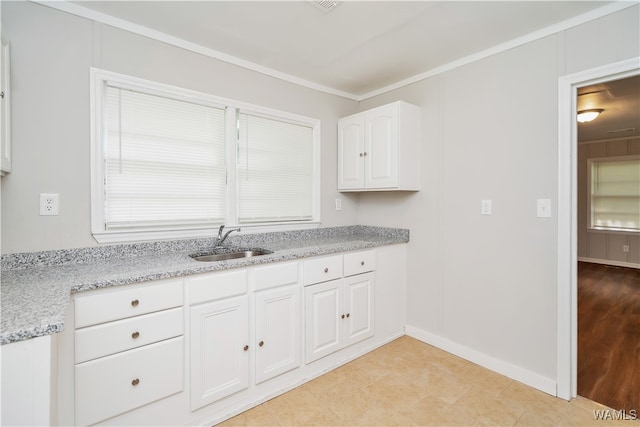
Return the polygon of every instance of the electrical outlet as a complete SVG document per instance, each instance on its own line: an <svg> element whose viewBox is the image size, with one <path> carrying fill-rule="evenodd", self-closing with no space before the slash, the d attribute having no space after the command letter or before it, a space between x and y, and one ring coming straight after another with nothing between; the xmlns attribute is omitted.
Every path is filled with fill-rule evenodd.
<svg viewBox="0 0 640 427"><path fill-rule="evenodd" d="M335 210L338 211L342 210L341 200L340 198L336 198L335 201Z"/></svg>
<svg viewBox="0 0 640 427"><path fill-rule="evenodd" d="M58 215L59 209L59 195L51 193L40 193L40 216L53 216Z"/></svg>
<svg viewBox="0 0 640 427"><path fill-rule="evenodd" d="M629 245L623 245L623 251L624 253L628 253L629 251Z"/></svg>

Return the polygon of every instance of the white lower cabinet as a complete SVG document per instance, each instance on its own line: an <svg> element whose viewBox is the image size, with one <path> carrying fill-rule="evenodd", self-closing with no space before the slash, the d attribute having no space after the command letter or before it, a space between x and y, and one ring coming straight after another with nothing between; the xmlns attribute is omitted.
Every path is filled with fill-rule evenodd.
<svg viewBox="0 0 640 427"><path fill-rule="evenodd" d="M80 293L74 296L74 309L67 315L76 328L61 333L57 340L60 355L58 369L57 424L64 425L214 425L266 400L295 387L404 334L406 274L397 268L406 262L406 244L367 250L191 275L181 279L164 280L137 285Z"/></svg>
<svg viewBox="0 0 640 427"><path fill-rule="evenodd" d="M248 387L249 358L248 315L248 297L245 295L190 307L191 342L190 346L191 360L191 411L221 399Z"/></svg>
<svg viewBox="0 0 640 427"><path fill-rule="evenodd" d="M298 262L293 262L230 272L207 274L188 280L188 291L190 295L190 328L191 410L193 411L247 389L252 384L259 384L296 368L300 366L300 285L298 281ZM255 361L255 378L250 378L251 362Z"/></svg>
<svg viewBox="0 0 640 427"><path fill-rule="evenodd" d="M76 425L90 425L181 391L183 387L183 338L179 337L78 365L76 365L76 386L78 391L76 397Z"/></svg>
<svg viewBox="0 0 640 427"><path fill-rule="evenodd" d="M75 425L89 425L104 421L182 391L184 386L183 291L183 280L167 280L129 287L103 290L79 294L74 300L75 312Z"/></svg>
<svg viewBox="0 0 640 427"><path fill-rule="evenodd" d="M355 275L305 286L305 313L306 343L305 362L309 363L350 345L370 337L374 335L374 273L370 272L375 268L375 250L362 252L338 256L342 272ZM315 271L329 269L321 265L337 264L336 255L322 259L305 261L305 284L308 276L318 277Z"/></svg>
<svg viewBox="0 0 640 427"><path fill-rule="evenodd" d="M300 336L300 289L298 285L293 285L259 292L255 294L255 334L257 345L255 353L255 383L258 384L294 369L300 366L301 353Z"/></svg>

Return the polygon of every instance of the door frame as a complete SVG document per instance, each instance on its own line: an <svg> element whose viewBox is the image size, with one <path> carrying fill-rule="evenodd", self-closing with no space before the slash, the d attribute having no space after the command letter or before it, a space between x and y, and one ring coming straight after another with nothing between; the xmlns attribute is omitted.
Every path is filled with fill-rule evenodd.
<svg viewBox="0 0 640 427"><path fill-rule="evenodd" d="M585 86L628 77L640 74L640 57L618 62L560 77L558 89L558 216L557 313L557 363L556 396L568 400L577 396L577 127L575 117L577 110L577 88Z"/></svg>

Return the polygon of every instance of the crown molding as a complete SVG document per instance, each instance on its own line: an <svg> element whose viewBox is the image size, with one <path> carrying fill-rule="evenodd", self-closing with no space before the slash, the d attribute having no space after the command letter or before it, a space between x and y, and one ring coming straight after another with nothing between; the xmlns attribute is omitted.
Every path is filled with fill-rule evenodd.
<svg viewBox="0 0 640 427"><path fill-rule="evenodd" d="M639 4L640 1L617 1L602 7L538 30L467 56L378 89L364 94L354 94L323 85L263 66L156 30L99 12L65 0L56 1L30 0L35 3L118 28L222 61L253 71L295 84L315 90L357 101L362 101L446 72L462 66L568 29Z"/></svg>

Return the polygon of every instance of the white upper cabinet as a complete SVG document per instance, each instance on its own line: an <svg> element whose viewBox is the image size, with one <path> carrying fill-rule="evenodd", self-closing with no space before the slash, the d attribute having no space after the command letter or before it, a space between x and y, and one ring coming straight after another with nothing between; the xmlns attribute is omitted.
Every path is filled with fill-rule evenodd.
<svg viewBox="0 0 640 427"><path fill-rule="evenodd" d="M338 190L343 191L420 191L421 176L420 171L421 108L402 101L392 103L343 118L338 121Z"/></svg>
<svg viewBox="0 0 640 427"><path fill-rule="evenodd" d="M12 168L11 159L10 102L10 64L9 43L5 36L1 34L0 57L0 175L10 172Z"/></svg>

